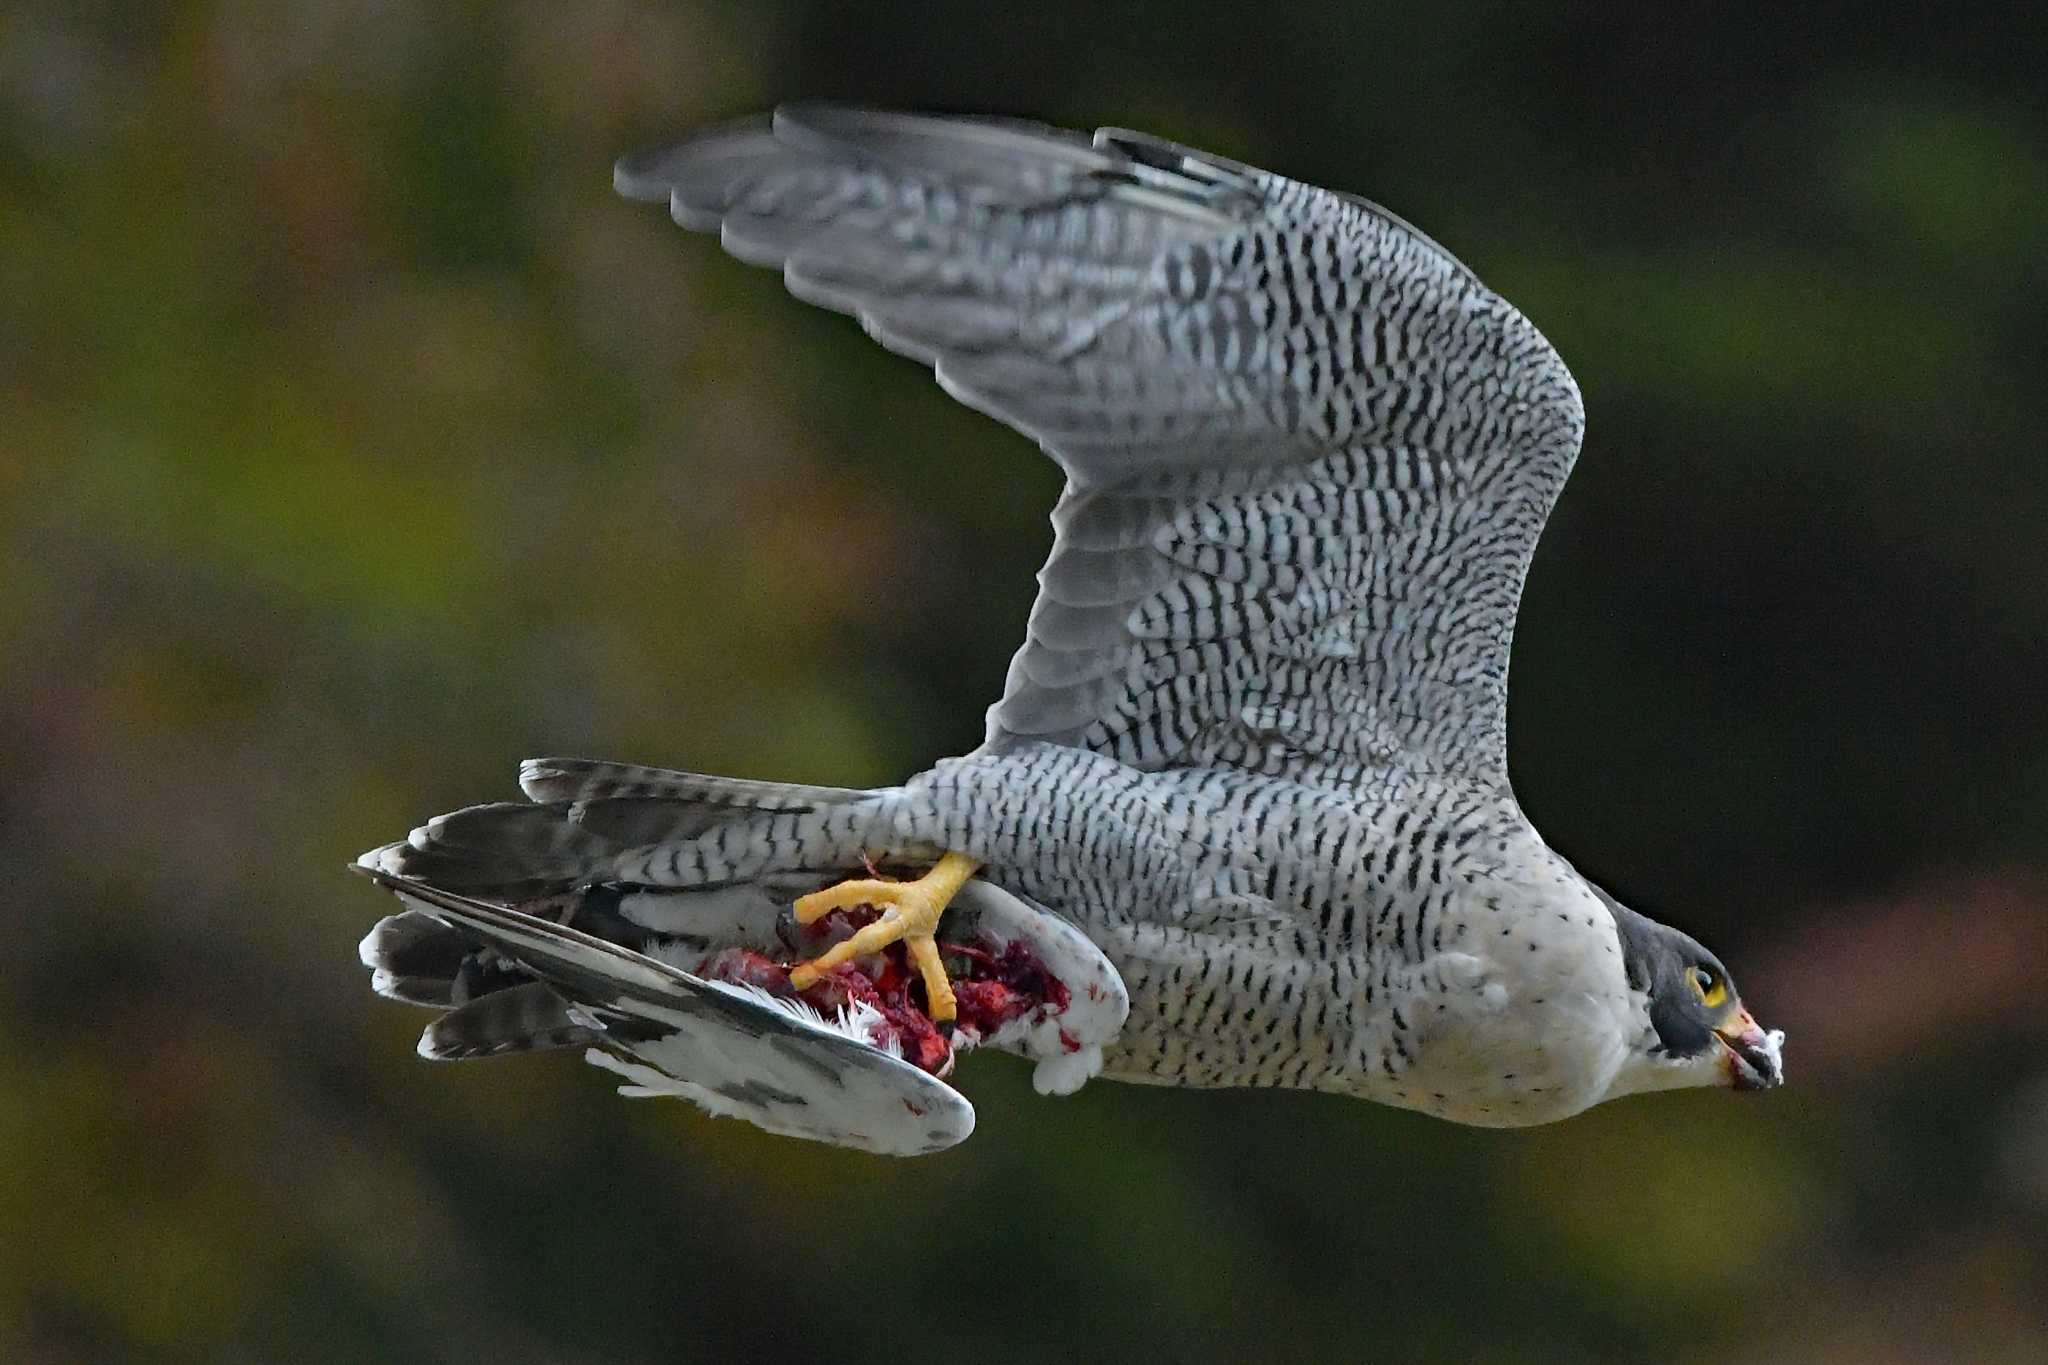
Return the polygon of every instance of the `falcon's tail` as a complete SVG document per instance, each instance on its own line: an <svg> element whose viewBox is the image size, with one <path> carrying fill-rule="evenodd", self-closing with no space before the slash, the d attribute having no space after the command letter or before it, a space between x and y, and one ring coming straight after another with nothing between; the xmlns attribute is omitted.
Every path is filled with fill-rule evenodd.
<svg viewBox="0 0 2048 1365"><path fill-rule="evenodd" d="M857 865L883 793L729 778L591 760L533 759L521 765L521 785L531 801L477 805L436 817L401 841L364 854L361 865L394 876L496 900L525 901L598 883L695 888L747 880L758 873Z"/></svg>
<svg viewBox="0 0 2048 1365"><path fill-rule="evenodd" d="M789 811L856 802L870 795L866 790L773 782L699 774L642 765L590 759L536 758L521 763L519 781L522 791L534 802L632 798L663 798L687 805L757 811Z"/></svg>
<svg viewBox="0 0 2048 1365"><path fill-rule="evenodd" d="M551 758L524 762L519 782L532 801L478 805L437 817L399 841L362 854L358 865L372 875L511 908L634 952L696 961L734 941L737 923L773 923L779 911L764 888L781 876L852 871L866 854L890 852L873 844L877 805L886 793L728 778L601 761ZM556 996L534 986L534 972L468 922L414 908L378 923L359 948L379 995L448 1012L422 1036L419 1051L431 1059L474 1058L589 1042ZM899 850L907 856L936 857L936 851L913 846Z"/></svg>
<svg viewBox="0 0 2048 1365"><path fill-rule="evenodd" d="M359 949L379 994L438 1011L417 1046L422 1057L448 1061L575 1045L589 1062L626 1077L625 1095L672 1094L775 1131L883 1152L929 1152L962 1139L972 1127L972 1107L939 1079L957 1051L986 1045L1035 1060L1040 1090L1065 1094L1094 1074L1128 1013L1128 996L1112 964L1082 932L1039 906L977 877L959 888L946 921L964 961L957 1029L949 1040L911 993L923 987L901 956L860 960L798 991L790 969L860 923L852 914L799 926L793 902L873 863L902 875L938 861L936 799L918 787L866 791L755 782L580 760L530 760L521 771L530 802L477 806L445 815L358 859L358 868L396 895L405 909L376 925Z"/></svg>

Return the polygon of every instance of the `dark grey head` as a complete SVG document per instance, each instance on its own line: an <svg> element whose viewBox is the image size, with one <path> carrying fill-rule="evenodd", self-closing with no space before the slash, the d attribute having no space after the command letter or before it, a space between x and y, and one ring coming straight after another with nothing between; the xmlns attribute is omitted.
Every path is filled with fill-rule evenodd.
<svg viewBox="0 0 2048 1365"><path fill-rule="evenodd" d="M1768 1089L1782 1083L1782 1033L1763 1031L1743 1004L1727 969L1713 953L1688 935L1629 909L1595 885L1591 887L1615 917L1629 987L1644 994L1653 1039L1646 1050L1654 1060L1678 1068L1664 1080L1671 1085L1718 1082L1743 1090Z"/></svg>

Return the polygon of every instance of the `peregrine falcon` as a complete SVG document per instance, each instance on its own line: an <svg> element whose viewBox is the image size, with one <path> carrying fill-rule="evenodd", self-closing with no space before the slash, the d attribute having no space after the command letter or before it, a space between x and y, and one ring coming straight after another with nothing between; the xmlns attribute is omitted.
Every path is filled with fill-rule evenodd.
<svg viewBox="0 0 2048 1365"><path fill-rule="evenodd" d="M1081 135L1028 123L797 106L619 161L614 182L747 262L777 267L797 297L853 316L882 345L931 366L945 391L1034 439L1066 475L1039 593L980 748L882 790L793 786L586 760L532 759L520 771L527 799L440 816L357 863L403 902L361 945L378 992L440 1010L419 1048L436 1059L574 1045L638 1094L672 1094L773 1130L894 1154L938 1150L971 1132L973 1109L945 1080L958 1053L983 1045L1031 1057L1041 1091L1069 1092L1093 1076L1185 1086L1274 1086L1333 1091L1483 1127L1543 1124L1628 1093L1707 1084L1756 1091L1780 1084L1782 1034L1758 1026L1712 951L1618 902L1549 848L1521 812L1506 774L1505 706L1511 635L1526 566L1582 441L1582 401L1567 367L1532 325L1435 242L1378 205L1127 130Z"/></svg>

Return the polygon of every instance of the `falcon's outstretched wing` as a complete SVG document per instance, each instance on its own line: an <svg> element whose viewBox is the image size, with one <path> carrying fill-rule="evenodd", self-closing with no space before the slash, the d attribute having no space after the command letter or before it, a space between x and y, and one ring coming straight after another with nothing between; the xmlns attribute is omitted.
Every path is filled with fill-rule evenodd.
<svg viewBox="0 0 2048 1365"><path fill-rule="evenodd" d="M1140 766L1227 763L1267 772L1321 771L1360 779L1389 764L1503 777L1506 676L1514 614L1534 542L1577 453L1584 418L1572 377L1533 326L1434 243L1375 205L1132 133L1104 129L1092 140L1032 125L799 106L619 162L615 183L631 198L666 199L683 227L718 230L733 255L781 268L797 296L852 314L884 345L931 363L947 391L1038 440L1069 476L1026 640L989 719L989 746L1036 740L1088 747Z"/></svg>

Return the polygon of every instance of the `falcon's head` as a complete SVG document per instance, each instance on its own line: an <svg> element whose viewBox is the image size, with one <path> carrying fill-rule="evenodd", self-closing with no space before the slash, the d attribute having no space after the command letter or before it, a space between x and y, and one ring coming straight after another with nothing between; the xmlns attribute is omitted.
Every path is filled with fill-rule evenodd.
<svg viewBox="0 0 2048 1365"><path fill-rule="evenodd" d="M1689 936L1628 909L1601 892L1617 922L1628 981L1647 1023L1613 1089L1620 1093L1716 1084L1740 1090L1767 1090L1783 1083L1782 1031L1762 1029L1744 1005L1726 968L1710 951Z"/></svg>

